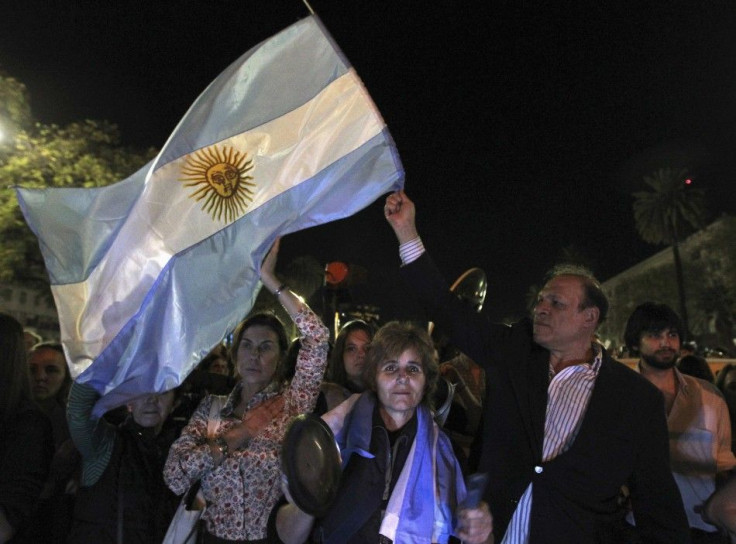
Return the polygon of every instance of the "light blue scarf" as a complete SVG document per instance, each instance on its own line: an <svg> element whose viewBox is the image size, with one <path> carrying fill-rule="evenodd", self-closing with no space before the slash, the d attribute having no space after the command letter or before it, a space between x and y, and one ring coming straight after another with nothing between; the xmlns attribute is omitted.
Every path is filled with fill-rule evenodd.
<svg viewBox="0 0 736 544"><path fill-rule="evenodd" d="M445 544L448 540L456 521L454 515L458 504L465 498L466 490L462 474L448 438L437 426L429 409L421 404L417 409L417 432L409 454L390 498L379 532L397 544L409 543L426 544L436 543ZM335 434L342 453L344 469L353 453L370 458L374 457L369 451L372 427L372 420L376 399L372 392L362 394Z"/></svg>

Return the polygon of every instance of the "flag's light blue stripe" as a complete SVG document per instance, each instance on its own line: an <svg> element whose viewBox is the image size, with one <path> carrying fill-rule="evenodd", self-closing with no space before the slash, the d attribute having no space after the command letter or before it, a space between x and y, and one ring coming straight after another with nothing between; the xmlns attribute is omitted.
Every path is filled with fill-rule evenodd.
<svg viewBox="0 0 736 544"><path fill-rule="evenodd" d="M334 48L331 40L314 16L299 21L275 36L254 47L229 66L197 99L177 127L156 164L165 164L182 156L278 118L308 102L333 81L346 73L351 66Z"/></svg>
<svg viewBox="0 0 736 544"><path fill-rule="evenodd" d="M95 361L78 379L107 394L94 410L100 414L154 385L156 390L167 390L179 384L209 348L221 340L223 331L232 330L250 309L257 292L260 262L278 233L294 232L315 225L349 216L364 208L381 195L401 187L404 173L386 130L362 147L329 166L318 175L281 194L228 227L172 258L146 297L139 312L132 318Z"/></svg>
<svg viewBox="0 0 736 544"><path fill-rule="evenodd" d="M128 178L113 185L97 188L16 189L19 204L30 228L38 238L40 247L52 284L75 283L85 278L88 272L106 253L141 193L151 162Z"/></svg>

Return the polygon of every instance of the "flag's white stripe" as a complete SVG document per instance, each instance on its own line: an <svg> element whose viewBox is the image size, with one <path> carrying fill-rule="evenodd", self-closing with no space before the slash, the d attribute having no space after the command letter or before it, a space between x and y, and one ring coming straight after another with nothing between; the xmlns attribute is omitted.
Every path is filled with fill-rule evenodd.
<svg viewBox="0 0 736 544"><path fill-rule="evenodd" d="M83 359L94 359L138 310L145 296L171 258L179 252L222 229L226 225L214 221L189 195L191 190L179 182L179 172L187 160L183 157L158 169L147 182L145 190L107 254L84 282L52 287L62 326L62 337L84 347ZM368 141L383 130L383 122L371 101L367 99L358 76L352 70L329 86L310 102L279 119L219 143L248 152L254 163L253 175L257 184L255 196L247 211L256 209L280 193L312 177L323 169ZM121 249L137 247L134 254Z"/></svg>
<svg viewBox="0 0 736 544"><path fill-rule="evenodd" d="M358 78L354 71L350 71L332 84L310 102L288 114L267 124L218 143L218 147L228 146L248 152L249 158L253 158L255 167L252 171L257 192L248 210L254 209L271 199L275 195L313 176L330 164L360 147L383 129L382 121L370 101L366 101ZM223 223L215 221L187 196L193 189L183 187L178 180L186 158L181 158L158 169L144 191L141 201L146 203L135 208L140 214L136 224L150 225L175 253L209 236L224 227ZM182 220L186 220L187 228L182 230ZM172 202L172 195L181 195L178 199Z"/></svg>

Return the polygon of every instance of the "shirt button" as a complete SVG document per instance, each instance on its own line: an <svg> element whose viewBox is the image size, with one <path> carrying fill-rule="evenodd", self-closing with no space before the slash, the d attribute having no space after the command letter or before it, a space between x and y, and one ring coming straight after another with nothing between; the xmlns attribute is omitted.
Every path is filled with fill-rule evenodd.
<svg viewBox="0 0 736 544"><path fill-rule="evenodd" d="M542 466L536 466L535 465L534 470L537 474L541 474L543 471L544 470Z"/></svg>

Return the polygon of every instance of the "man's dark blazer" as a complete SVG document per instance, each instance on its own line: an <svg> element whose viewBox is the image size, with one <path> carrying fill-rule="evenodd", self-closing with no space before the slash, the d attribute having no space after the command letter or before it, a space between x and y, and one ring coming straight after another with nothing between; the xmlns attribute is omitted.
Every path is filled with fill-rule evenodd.
<svg viewBox="0 0 736 544"><path fill-rule="evenodd" d="M680 543L690 542L688 526L679 492L670 471L668 437L663 399L659 391L645 379L604 353L601 368L577 436L568 450L549 462L541 462L549 376L549 352L533 342L531 320L525 319L511 326L492 324L472 308L454 296L427 253L403 268L401 273L407 285L425 306L429 317L464 353L486 370L486 400L484 406L483 448L478 470L489 473L489 483L485 496L493 514L496 542L500 544L518 502L528 485L533 482L530 544L617 542L616 528L624 513L618 502L621 485L628 485L639 536L643 542Z"/></svg>

